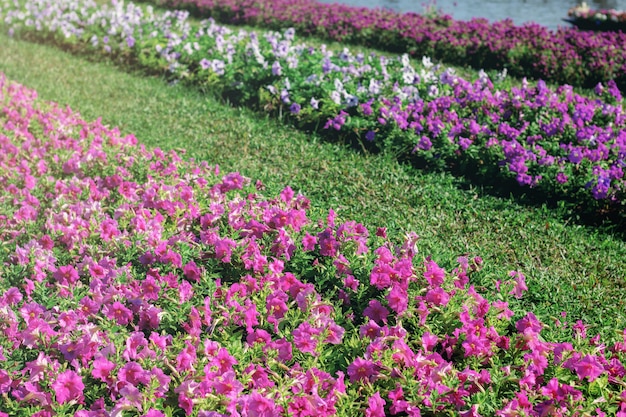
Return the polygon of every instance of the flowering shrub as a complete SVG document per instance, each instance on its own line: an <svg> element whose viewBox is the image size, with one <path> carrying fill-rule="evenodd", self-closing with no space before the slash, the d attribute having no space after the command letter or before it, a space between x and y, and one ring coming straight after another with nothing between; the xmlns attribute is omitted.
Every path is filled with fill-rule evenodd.
<svg viewBox="0 0 626 417"><path fill-rule="evenodd" d="M224 23L251 24L280 29L292 26L302 33L344 42L350 42L397 52L406 52L418 57L425 55L459 65L477 68L507 69L513 76L543 79L554 83L588 87L614 79L622 92L626 87L626 55L623 49L626 44L626 33L595 33L563 28L555 32L537 24L516 25L510 20L489 23L486 19L473 19L469 21L454 21L451 16L426 16L413 13L399 13L389 10L361 8L338 4L328 4L307 0L152 0L157 4L176 8L185 7L204 16L211 16Z"/></svg>
<svg viewBox="0 0 626 417"><path fill-rule="evenodd" d="M337 219L332 209L324 219L308 218L309 200L287 187L273 199L259 193L264 188L235 173L220 175L219 168L186 160L174 151L149 150L98 121L87 123L70 109L38 102L35 92L10 82L0 73L0 240L0 318L0 416L195 415L199 416L420 415L504 416L523 415L626 415L625 382L626 338L607 345L588 335L582 322L542 324L532 312L512 311L507 303L527 290L523 273L515 270L495 282L495 293L480 295L470 283L483 260L461 256L452 272L442 269L433 259L417 255L418 236L412 232L395 244L382 227L372 233L359 223ZM540 335L544 327L553 327L561 340L544 340Z"/></svg>
<svg viewBox="0 0 626 417"><path fill-rule="evenodd" d="M483 72L476 81L468 81L424 58L421 68L414 68L406 55L394 58L373 55L353 54L346 48L340 54L295 42L294 30L262 36L241 30L234 32L209 20L193 27L186 12L155 13L149 8L145 13L132 3L100 8L88 1L26 2L23 8L6 2L1 10L12 33L54 35L58 41L127 57L152 70L168 71L175 77L222 93L232 101L247 103L285 118L304 128L323 130L332 136L359 141L370 148L390 150L399 156L432 166L448 166L472 176L512 180L522 185L541 189L550 197L589 203L593 208L597 199L614 210L621 210L625 200L626 132L621 93L613 82L595 87L598 98L592 99L575 94L569 85L553 90L540 81L535 87L526 82L520 87L498 88L499 80L492 80Z"/></svg>

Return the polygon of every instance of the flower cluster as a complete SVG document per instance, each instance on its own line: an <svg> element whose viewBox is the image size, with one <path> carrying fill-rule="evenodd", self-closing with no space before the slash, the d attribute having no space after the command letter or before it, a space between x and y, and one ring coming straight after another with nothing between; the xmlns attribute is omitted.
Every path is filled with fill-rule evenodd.
<svg viewBox="0 0 626 417"><path fill-rule="evenodd" d="M457 267L448 272L429 257L419 257L415 232L394 244L383 227L372 233L354 221L341 221L331 209L325 218L309 218L310 201L287 186L276 198L263 197L260 183L253 185L238 173L221 174L218 167L186 160L174 151L149 150L98 121L87 122L69 108L38 102L36 92L10 82L0 73L0 277L0 416L71 414L84 417L128 414L154 417L176 414L205 416L354 415L355 411L369 416L458 414L463 416L626 415L626 337L608 345L586 333L583 323L554 322L563 339L548 341L541 336L543 325L533 313L509 309L510 297L521 297L527 288L524 275L517 270L497 280L491 303L472 286L472 274L481 268L481 258L459 257Z"/></svg>
<svg viewBox="0 0 626 417"><path fill-rule="evenodd" d="M6 2L1 11L11 30L58 35L61 40L68 42L82 41L87 48L128 55L152 70L168 70L174 77L220 91L232 101L245 102L284 117L305 128L320 129L332 135L360 141L366 146L383 149L435 166L450 165L471 175L515 181L524 186L541 188L553 198L569 197L579 202L601 200L618 208L625 202L626 125L620 92L613 81L595 86L598 99L577 95L569 85L553 90L540 81L536 86L526 82L520 87L504 87L501 80L491 80L484 72L474 81L464 79L451 70L435 66L425 57L417 68L406 55L394 58L369 54L353 54L347 47L340 53L296 42L294 30L262 35L242 30L235 32L210 20L195 26L190 23L187 12L154 13L150 8L145 11L131 3L117 3L112 7L100 7L89 1L65 0L29 2L20 8Z"/></svg>
<svg viewBox="0 0 626 417"><path fill-rule="evenodd" d="M623 48L626 43L626 34L620 32L606 33L583 32L573 29L561 28L555 32L537 24L515 25L511 19L492 23L483 18L469 21L457 21L446 15L429 16L412 13L399 13L384 9L372 9L336 4L326 4L311 0L153 0L156 4L179 8L184 7L206 16L212 16L223 23L252 24L279 29L292 26L302 33L339 41L362 44L396 52L407 52L418 57L425 55L463 66L470 65L477 69L490 68L501 70L506 68L513 76L539 78L556 83L587 87L614 79L621 90L626 89L626 63ZM622 15L607 12L607 17L614 18Z"/></svg>

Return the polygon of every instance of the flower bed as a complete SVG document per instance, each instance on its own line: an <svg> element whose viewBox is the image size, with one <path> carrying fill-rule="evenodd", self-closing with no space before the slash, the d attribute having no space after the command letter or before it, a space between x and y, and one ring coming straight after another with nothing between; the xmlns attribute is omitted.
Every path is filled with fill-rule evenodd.
<svg viewBox="0 0 626 417"><path fill-rule="evenodd" d="M209 20L194 28L189 23L186 12L146 13L132 4L100 8L91 2L67 0L54 2L26 2L26 7L17 9L7 3L1 11L12 32L55 38L60 43L130 57L145 68L170 72L175 78L218 91L234 102L250 104L288 119L302 127L324 131L336 137L359 140L365 146L391 151L403 158L412 158L431 166L452 166L468 175L486 178L512 179L521 185L538 188L553 198L568 198L579 203L592 204L594 200L605 202L612 210L621 210L625 200L626 121L620 92L612 82L596 87L598 100L576 95L568 85L553 91L540 81L536 87L526 83L521 87L504 87L502 82L490 80L484 73L473 82L460 78L451 70L433 66L426 57L421 68L414 68L406 56L392 58L383 56L354 54L347 48L340 54L295 42L293 30L261 36L243 31L233 32Z"/></svg>
<svg viewBox="0 0 626 417"><path fill-rule="evenodd" d="M343 42L350 42L397 52L406 52L418 57L425 55L453 64L488 69L506 69L514 76L541 79L558 84L588 87L614 80L623 92L626 87L626 34L581 32L573 29L560 29L555 32L536 24L517 26L510 20L491 23L484 19L474 19L470 21L456 21L445 15L434 18L413 13L398 13L387 10L360 8L337 4L326 4L307 0L151 0L157 4L177 8L186 7L199 14L209 16L226 23L261 25L279 30L292 26L302 33Z"/></svg>
<svg viewBox="0 0 626 417"><path fill-rule="evenodd" d="M201 416L413 415L431 416L451 413L466 416L554 415L626 415L625 381L626 339L606 346L596 337L587 337L584 324L561 321L542 325L531 312L510 311L508 301L527 290L522 272L496 278L494 294L480 294L471 286L472 274L481 268L482 259L461 257L457 268L447 271L418 254L414 232L395 244L382 227L372 233L356 222L337 219L332 210L322 219L308 218L309 201L287 187L274 199L261 195L262 186L234 173L221 175L218 168L188 161L175 152L149 150L97 121L86 122L70 109L39 102L33 92L0 76L0 238L3 243L0 253L0 416L196 415ZM547 342L540 335L546 325L562 338Z"/></svg>

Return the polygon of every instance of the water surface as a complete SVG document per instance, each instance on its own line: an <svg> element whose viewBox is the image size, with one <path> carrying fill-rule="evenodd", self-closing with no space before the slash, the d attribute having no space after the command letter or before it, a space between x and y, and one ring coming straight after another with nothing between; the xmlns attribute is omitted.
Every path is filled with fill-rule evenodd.
<svg viewBox="0 0 626 417"><path fill-rule="evenodd" d="M566 17L568 9L581 3L575 0L436 0L435 7L459 20L469 20L475 17L487 18L492 21L510 18L517 24L522 24L526 22L535 22L554 30L559 26L570 26L561 19ZM427 4L433 3L423 0L318 0L324 3L341 3L356 6L373 8L382 7L401 12L412 12L423 13ZM611 9L626 10L626 0L590 0L586 2L592 9Z"/></svg>

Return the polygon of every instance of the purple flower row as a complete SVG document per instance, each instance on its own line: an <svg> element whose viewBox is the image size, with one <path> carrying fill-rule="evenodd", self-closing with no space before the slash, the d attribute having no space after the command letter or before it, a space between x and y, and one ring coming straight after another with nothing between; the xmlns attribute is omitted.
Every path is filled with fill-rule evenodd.
<svg viewBox="0 0 626 417"><path fill-rule="evenodd" d="M507 299L521 297L527 289L523 273L515 271L497 280L498 301L489 302L469 284L471 274L480 268L482 259L461 257L457 269L446 271L429 258L418 256L416 234L410 232L400 246L393 244L382 227L372 233L354 221L339 221L332 210L324 220L308 218L309 200L287 188L270 200L238 173L220 175L219 168L185 160L178 153L149 150L97 121L86 122L70 109L39 102L35 92L10 82L0 73L0 238L4 242L0 258L0 415L49 417L59 414L93 417L128 413L150 417L182 414L204 416L347 416L359 412L369 416L454 414L468 417L529 415L626 416L626 339L607 345L587 334L583 323L555 322L564 340L545 341L540 334L545 326L531 313L511 311Z"/></svg>
<svg viewBox="0 0 626 417"><path fill-rule="evenodd" d="M542 79L553 83L587 87L614 79L622 92L626 87L626 34L620 32L598 33L561 28L555 32L536 24L515 26L511 20L490 23L484 19L474 19L470 21L455 21L449 16L430 17L412 13L401 14L388 10L361 8L337 4L319 3L312 0L152 0L157 4L177 8L186 7L205 16L210 16L225 23L250 24L277 29L294 27L301 33L344 42L356 43L396 52L406 52L418 57L425 55L453 64L488 69L507 69L512 76Z"/></svg>
<svg viewBox="0 0 626 417"><path fill-rule="evenodd" d="M519 87L500 88L483 73L473 82L463 79L449 69L441 70L424 57L421 68L415 68L406 56L391 58L352 53L347 47L338 55L324 48L315 48L296 42L294 30L261 36L241 30L237 33L208 21L192 28L184 12L146 13L131 3L110 8L98 8L94 3L69 1L28 3L26 8L4 7L4 13L13 31L38 29L38 33L61 34L63 38L78 38L95 49L130 54L152 68L166 68L178 78L221 89L236 98L259 104L264 109L279 112L285 109L293 122L308 126L318 126L339 135L354 135L380 148L389 147L399 154L426 158L430 161L467 166L468 172L515 179L520 185L544 188L550 194L593 198L619 204L625 200L626 121L620 92L613 82L595 87L599 98L592 99L575 94L569 85L550 90L542 80L535 86L525 82ZM76 17L75 9L81 10L81 18Z"/></svg>

